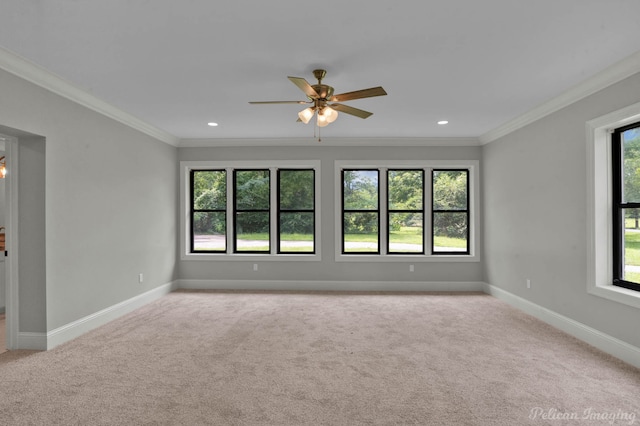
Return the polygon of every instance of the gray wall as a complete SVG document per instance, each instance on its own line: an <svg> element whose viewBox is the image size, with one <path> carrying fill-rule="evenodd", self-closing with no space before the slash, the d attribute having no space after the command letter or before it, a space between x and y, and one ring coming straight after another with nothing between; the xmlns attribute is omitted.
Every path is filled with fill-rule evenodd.
<svg viewBox="0 0 640 426"><path fill-rule="evenodd" d="M481 282L483 277L482 262L415 262L409 261L396 263L354 262L335 262L335 229L334 160L480 160L481 147L373 147L369 146L349 147L324 146L310 138L307 146L281 147L195 148L179 148L180 161L211 160L219 161L262 160L321 160L321 230L322 260L318 262L284 261L267 261L260 263L258 274L252 268L254 261L180 261L179 273L180 279L193 280L299 280L313 281L446 282ZM408 265L415 264L415 272L410 273ZM354 288L346 284L345 290Z"/></svg>
<svg viewBox="0 0 640 426"><path fill-rule="evenodd" d="M46 249L46 272L37 278L41 289L23 294L21 287L20 332L46 332L97 312L176 279L176 251L178 183L177 149L6 72L0 69L0 125L44 136L43 152L32 152L46 157L44 169L44 222L29 234L21 235L21 245L37 238L37 243ZM138 283L138 273L143 273L145 278L142 284Z"/></svg>
<svg viewBox="0 0 640 426"><path fill-rule="evenodd" d="M640 101L640 73L609 87L483 147L484 254L485 258L486 282L640 348L640 310L629 306L587 294L586 181L586 122ZM526 289L526 279L531 279L531 289Z"/></svg>
<svg viewBox="0 0 640 426"><path fill-rule="evenodd" d="M46 168L45 163L46 155L44 138L35 136L20 137L18 146L19 196L18 204L19 220L18 232L19 238L19 265L18 269L19 281L19 319L20 331L27 332L36 332L46 329L47 314L46 293L46 250L45 239L46 231L45 216L46 212L45 173Z"/></svg>

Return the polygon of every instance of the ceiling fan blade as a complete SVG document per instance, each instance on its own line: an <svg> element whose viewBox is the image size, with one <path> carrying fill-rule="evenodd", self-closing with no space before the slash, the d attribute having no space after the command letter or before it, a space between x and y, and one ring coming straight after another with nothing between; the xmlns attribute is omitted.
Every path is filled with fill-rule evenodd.
<svg viewBox="0 0 640 426"><path fill-rule="evenodd" d="M336 103L328 105L335 110L341 112L359 117L365 119L372 115L373 113L346 105Z"/></svg>
<svg viewBox="0 0 640 426"><path fill-rule="evenodd" d="M382 87L378 86L373 88L366 89L334 95L330 100L331 101L340 102L364 98L379 96L387 95L386 91Z"/></svg>
<svg viewBox="0 0 640 426"><path fill-rule="evenodd" d="M310 102L306 101L251 101L248 103L253 104L306 104Z"/></svg>
<svg viewBox="0 0 640 426"><path fill-rule="evenodd" d="M318 94L308 82L303 78L297 77L293 77L289 76L288 79L301 89L308 97L313 98L318 98L319 96Z"/></svg>

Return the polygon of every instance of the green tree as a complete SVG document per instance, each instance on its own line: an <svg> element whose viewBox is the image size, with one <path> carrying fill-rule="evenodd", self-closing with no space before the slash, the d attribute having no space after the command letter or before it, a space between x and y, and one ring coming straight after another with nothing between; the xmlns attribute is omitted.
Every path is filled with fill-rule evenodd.
<svg viewBox="0 0 640 426"><path fill-rule="evenodd" d="M419 170L390 170L388 173L388 203L390 211L397 210L423 210L423 172ZM413 226L416 227L422 227L422 215L404 212L405 213L394 213L389 216L389 226L391 231L398 231L403 227Z"/></svg>
<svg viewBox="0 0 640 426"><path fill-rule="evenodd" d="M445 212L434 214L434 227L436 234L453 238L466 238L468 226L468 217L464 212L467 208L467 193L468 171L453 171L434 171L433 176L433 209L445 211ZM461 210L461 214L456 212Z"/></svg>
<svg viewBox="0 0 640 426"><path fill-rule="evenodd" d="M226 229L226 173L223 169L213 171L193 171L193 188L194 210L218 210L218 212L196 212L194 215L194 230L196 234L224 234Z"/></svg>
<svg viewBox="0 0 640 426"><path fill-rule="evenodd" d="M284 234L313 234L314 230L314 217L313 210L315 201L314 170L280 170L279 175L279 198L281 212L280 219L280 232Z"/></svg>
<svg viewBox="0 0 640 426"><path fill-rule="evenodd" d="M343 203L345 212L344 217L344 228L346 234L364 234L377 232L378 228L378 216L375 212L378 208L378 172L373 170L343 170ZM350 210L363 210L366 212L347 212ZM368 213L369 209L373 213Z"/></svg>
<svg viewBox="0 0 640 426"><path fill-rule="evenodd" d="M269 219L270 187L269 180L270 174L269 170L236 170L235 175L235 187L236 209L241 210L249 210L249 212L240 213L243 219L235 218L239 233L261 233L269 230Z"/></svg>
<svg viewBox="0 0 640 426"><path fill-rule="evenodd" d="M623 179L624 201L629 202L640 202L640 131L637 129L630 129L622 133L623 141L624 156L623 167ZM634 219L634 227L638 230L640 223L640 209L627 209L626 217Z"/></svg>

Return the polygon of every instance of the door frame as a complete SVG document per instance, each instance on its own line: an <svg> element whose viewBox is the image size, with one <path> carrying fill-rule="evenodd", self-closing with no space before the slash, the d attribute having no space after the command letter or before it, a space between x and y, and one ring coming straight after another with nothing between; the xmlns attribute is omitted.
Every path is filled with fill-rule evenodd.
<svg viewBox="0 0 640 426"><path fill-rule="evenodd" d="M5 141L5 152L7 173L5 179L5 198L6 202L5 213L5 249L8 254L5 258L5 276L6 298L5 302L6 312L6 347L10 350L19 348L19 318L18 251L18 224L19 220L18 209L18 138L2 135Z"/></svg>

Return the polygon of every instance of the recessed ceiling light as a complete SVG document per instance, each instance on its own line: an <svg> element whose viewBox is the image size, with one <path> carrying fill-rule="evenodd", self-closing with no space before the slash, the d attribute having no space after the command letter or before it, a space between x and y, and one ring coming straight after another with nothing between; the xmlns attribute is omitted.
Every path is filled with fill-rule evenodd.
<svg viewBox="0 0 640 426"><path fill-rule="evenodd" d="M445 125L449 123L447 120L440 120L442 121L438 121L437 124L441 125Z"/></svg>
<svg viewBox="0 0 640 426"><path fill-rule="evenodd" d="M218 126L218 123L213 122L209 122L208 125L209 126L214 127Z"/></svg>

